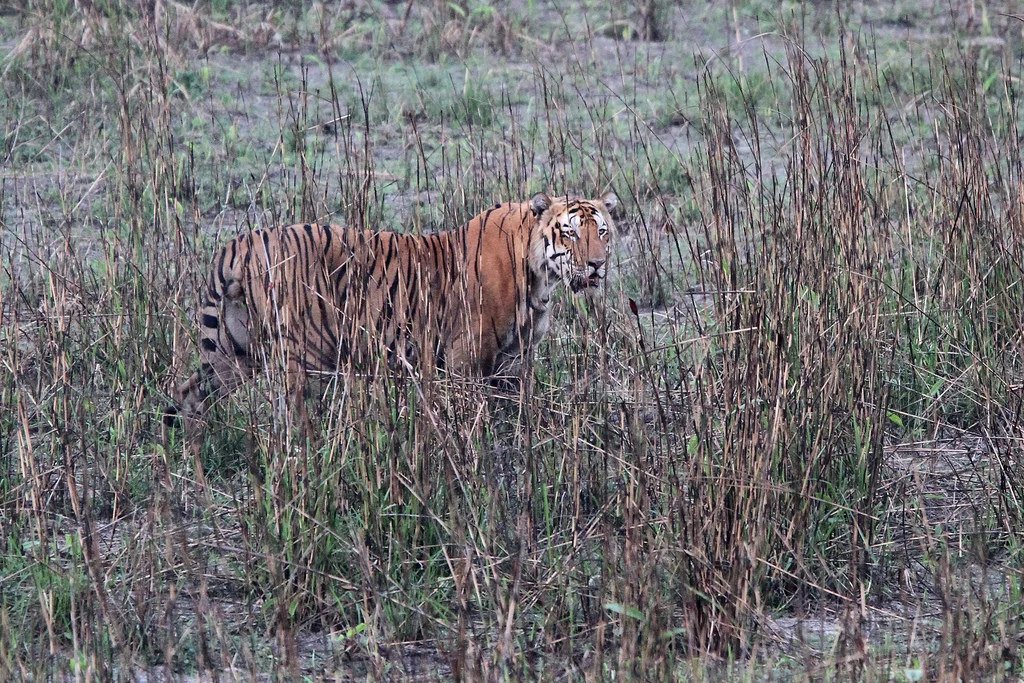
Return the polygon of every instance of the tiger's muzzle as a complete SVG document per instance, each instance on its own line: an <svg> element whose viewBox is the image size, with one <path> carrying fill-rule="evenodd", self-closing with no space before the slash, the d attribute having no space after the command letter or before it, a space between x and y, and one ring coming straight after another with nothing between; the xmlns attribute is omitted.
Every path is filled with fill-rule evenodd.
<svg viewBox="0 0 1024 683"><path fill-rule="evenodd" d="M575 293L587 288L599 286L604 278L606 273L606 259L589 260L585 271L578 273L571 279L570 284L571 289Z"/></svg>

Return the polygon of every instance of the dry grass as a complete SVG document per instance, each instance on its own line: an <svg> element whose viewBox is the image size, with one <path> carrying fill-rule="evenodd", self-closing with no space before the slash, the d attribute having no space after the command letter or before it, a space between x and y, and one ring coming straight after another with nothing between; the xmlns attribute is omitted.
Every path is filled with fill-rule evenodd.
<svg viewBox="0 0 1024 683"><path fill-rule="evenodd" d="M467 680L756 679L974 680L1024 671L1020 286L1024 253L1019 20L989 4L960 16L937 7L811 9L777 17L748 2L726 12L704 7L702 36L681 10L656 2L577 16L559 6L525 4L513 20L485 3L224 6L44 1L0 18L3 130L0 212L0 677L100 679L195 675ZM316 433L300 433L273 407L279 382L257 382L219 406L201 459L211 490L206 500L178 435L158 428L167 388L191 367L195 296L214 246L239 229L304 219L426 231L455 225L494 201L610 185L628 205L612 282L597 295L560 300L557 325L516 393L467 382L418 383L403 374L347 384L328 377L310 412L319 416ZM681 60L684 53L725 41L729 49ZM938 43L904 44L913 32L936 31Z"/></svg>

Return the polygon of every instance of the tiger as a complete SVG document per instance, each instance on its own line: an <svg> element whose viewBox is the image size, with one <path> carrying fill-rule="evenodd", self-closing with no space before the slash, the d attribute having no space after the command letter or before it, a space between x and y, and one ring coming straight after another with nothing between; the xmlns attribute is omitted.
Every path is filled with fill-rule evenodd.
<svg viewBox="0 0 1024 683"><path fill-rule="evenodd" d="M210 405L256 375L268 357L281 358L298 392L309 373L336 373L347 368L372 372L377 361L404 368L437 369L463 376L491 377L509 368L544 337L550 327L553 293L562 282L575 292L599 286L605 280L615 227L611 215L619 201L610 191L597 200L537 193L527 202L498 203L455 229L429 234L378 232L329 224L300 224L249 231L230 240L215 255L198 312L200 368L173 392L173 403L164 411L166 424L200 421Z"/></svg>

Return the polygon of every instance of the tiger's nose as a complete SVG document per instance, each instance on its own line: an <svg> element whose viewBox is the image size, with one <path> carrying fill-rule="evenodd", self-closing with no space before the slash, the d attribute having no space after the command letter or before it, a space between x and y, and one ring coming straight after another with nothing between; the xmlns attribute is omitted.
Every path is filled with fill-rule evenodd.
<svg viewBox="0 0 1024 683"><path fill-rule="evenodd" d="M598 271L606 262L606 259L596 259L594 260L589 260L588 264L594 271Z"/></svg>

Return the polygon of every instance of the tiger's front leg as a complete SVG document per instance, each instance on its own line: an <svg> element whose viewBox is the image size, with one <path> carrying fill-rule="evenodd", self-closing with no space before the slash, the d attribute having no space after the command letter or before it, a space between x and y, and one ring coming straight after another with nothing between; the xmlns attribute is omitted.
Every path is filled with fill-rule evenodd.
<svg viewBox="0 0 1024 683"><path fill-rule="evenodd" d="M312 438L313 430L313 425L310 419L306 403L308 388L308 379L305 368L293 357L288 362L285 379L285 392L287 400L287 406L291 419L290 426L286 419L285 425L296 431L300 437Z"/></svg>
<svg viewBox="0 0 1024 683"><path fill-rule="evenodd" d="M499 342L493 334L485 334L480 336L467 332L454 339L449 345L444 356L444 366L449 372L459 376L467 376L471 377L488 376L495 370L499 355Z"/></svg>

